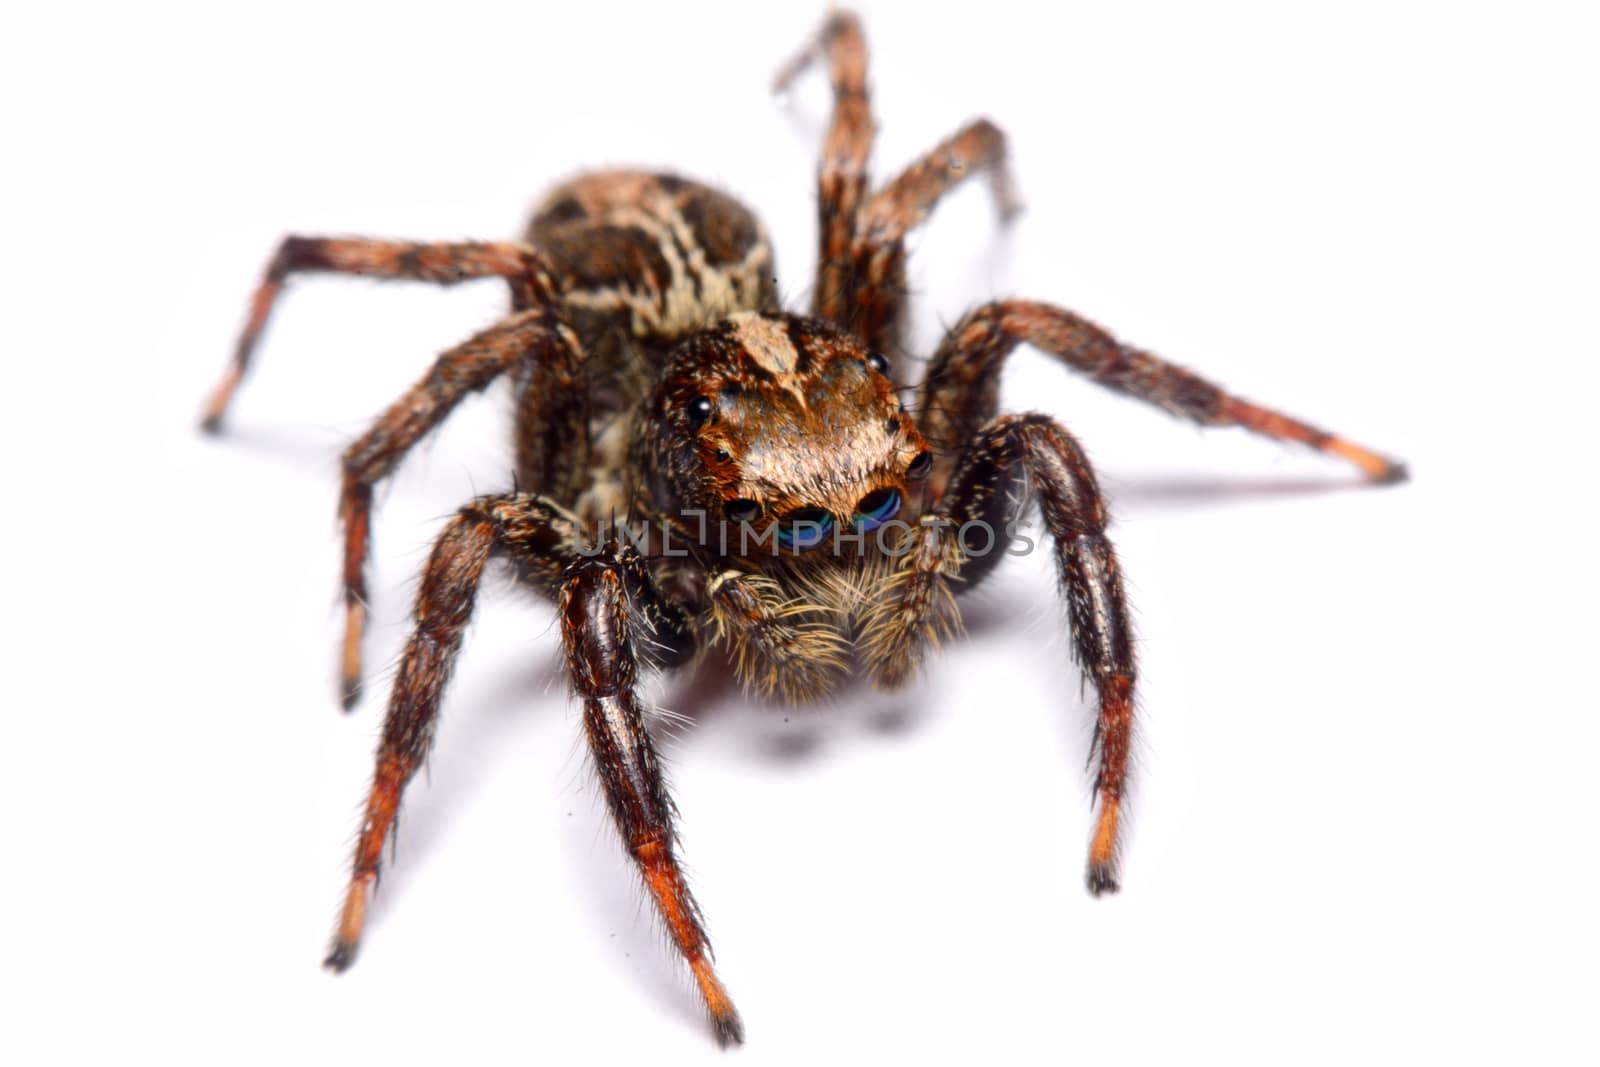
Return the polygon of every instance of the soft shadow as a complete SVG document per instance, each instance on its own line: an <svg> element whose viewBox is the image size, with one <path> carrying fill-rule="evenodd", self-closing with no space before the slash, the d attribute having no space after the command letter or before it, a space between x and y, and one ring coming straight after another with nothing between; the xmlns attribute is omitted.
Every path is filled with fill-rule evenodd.
<svg viewBox="0 0 1600 1067"><path fill-rule="evenodd" d="M446 744L436 745L414 784L425 785L425 789L408 788L392 849L400 862L385 862L380 892L375 895L370 907L374 927L383 922L391 902L403 897L414 874L423 869L436 844L471 806L472 796L484 786L483 769L493 761L493 751L502 747L507 735L546 704L557 710L566 684L560 656L554 653L529 665L502 672L493 688L474 693L471 700L450 702L451 723ZM379 706L387 696L392 678L370 680L368 697L356 714L368 713L376 693Z"/></svg>
<svg viewBox="0 0 1600 1067"><path fill-rule="evenodd" d="M1386 487L1347 476L1280 475L1268 477L1203 474L1143 475L1121 476L1109 474L1102 478L1108 498L1121 509L1145 512L1244 505L1267 500L1359 491L1376 491Z"/></svg>
<svg viewBox="0 0 1600 1067"><path fill-rule="evenodd" d="M239 425L225 424L217 434L207 434L197 428L194 432L204 446L236 450L290 469L302 471L310 470L322 475L336 469L340 450L356 436L343 429L309 424L291 425Z"/></svg>
<svg viewBox="0 0 1600 1067"><path fill-rule="evenodd" d="M830 702L796 706L746 693L736 680L734 665L724 649L719 646L708 650L691 672L670 681L660 703L672 710L672 731L681 736L714 722L732 734L735 747L775 763L791 763L813 757L835 731L836 717L830 714ZM855 687L847 685L844 693Z"/></svg>

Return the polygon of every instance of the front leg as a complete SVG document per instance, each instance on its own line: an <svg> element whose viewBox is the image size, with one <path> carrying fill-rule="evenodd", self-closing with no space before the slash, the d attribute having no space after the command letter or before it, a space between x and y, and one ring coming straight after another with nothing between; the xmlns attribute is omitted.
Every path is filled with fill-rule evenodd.
<svg viewBox="0 0 1600 1067"><path fill-rule="evenodd" d="M1037 496L1046 526L1054 542L1059 583L1066 602L1076 661L1098 690L1098 712L1095 737L1099 766L1094 788L1100 809L1089 852L1086 882L1091 894L1116 891L1120 811L1131 745L1135 675L1132 638L1119 566L1106 534L1107 510L1092 471L1076 440L1054 420L1042 415L1014 415L994 419L979 430L963 450L943 495L914 534L900 568L868 615L865 638L879 682L896 685L912 671L923 649L946 623L951 595L948 583L964 572L958 532L966 523L990 524L991 552L1004 551L1005 531L992 528L1002 509L995 506L1013 484L1026 483Z"/></svg>
<svg viewBox="0 0 1600 1067"><path fill-rule="evenodd" d="M570 568L561 590L559 613L569 675L575 692L583 700L585 732L615 825L663 919L669 936L690 966L721 1044L743 1042L742 1021L712 967L710 946L700 916L675 853L674 808L644 719L637 691L639 658L635 645L637 600L649 590L639 561L610 554L579 562Z"/></svg>
<svg viewBox="0 0 1600 1067"><path fill-rule="evenodd" d="M343 972L357 955L370 894L376 885L384 842L393 828L403 790L429 753L443 688L455 664L485 567L493 554L505 555L523 579L556 598L571 684L584 703L584 727L615 821L675 942L691 966L722 1042L743 1040L740 1020L711 966L709 945L674 851L673 809L643 718L636 690L641 659L635 645L659 646L674 660L685 658L693 634L689 618L658 592L638 555L610 546L591 558L573 516L549 502L525 493L480 498L462 510L439 537L424 573L416 607L416 628L402 658L376 759L376 768L339 924L325 965Z"/></svg>

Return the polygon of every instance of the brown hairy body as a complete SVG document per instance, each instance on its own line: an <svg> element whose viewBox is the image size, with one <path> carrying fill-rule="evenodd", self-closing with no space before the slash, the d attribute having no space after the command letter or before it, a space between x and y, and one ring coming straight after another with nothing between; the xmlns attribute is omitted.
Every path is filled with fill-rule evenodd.
<svg viewBox="0 0 1600 1067"><path fill-rule="evenodd" d="M956 592L981 582L1003 553L1009 521L1035 500L1050 534L1075 655L1097 693L1095 821L1085 877L1091 893L1114 891L1136 682L1132 636L1104 501L1078 442L1050 416L998 412L999 375L1011 351L1027 343L1094 381L1205 426L1233 426L1322 450L1383 483L1404 478L1400 464L1299 421L1247 402L1052 305L1010 299L975 308L945 335L920 382L902 389L905 238L953 185L980 172L990 177L1002 214L1013 209L1002 133L988 121L974 121L875 191L865 169L873 128L865 85L865 46L854 16L834 14L779 84L822 56L836 101L819 171L820 259L809 316L779 309L772 248L757 217L728 195L673 175L622 171L587 174L556 188L539 205L522 242L425 244L353 238L286 238L269 265L228 371L211 398L203 425L217 432L277 297L291 274L329 271L448 284L489 276L507 280L512 304L507 317L449 351L345 453L341 494L346 621L341 690L346 707L360 699L372 490L463 397L508 374L515 390L516 490L473 499L441 531L422 576L411 634L394 683L341 920L326 963L338 971L351 964L402 791L427 757L440 700L491 558L556 604L571 687L582 703L585 736L621 839L698 984L720 1041L742 1040L740 1019L713 970L704 927L678 861L672 809L638 692L642 672L677 669L719 644L749 690L810 701L838 686L852 663L885 688L903 684L929 648L959 628Z"/></svg>

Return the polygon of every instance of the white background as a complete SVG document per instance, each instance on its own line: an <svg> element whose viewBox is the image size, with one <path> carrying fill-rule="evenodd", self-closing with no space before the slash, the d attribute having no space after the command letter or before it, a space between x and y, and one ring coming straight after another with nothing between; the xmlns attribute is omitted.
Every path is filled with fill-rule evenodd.
<svg viewBox="0 0 1600 1067"><path fill-rule="evenodd" d="M1596 950L1593 484L1597 265L1594 26L1579 5L1026 4L867 9L882 175L980 112L1009 131L1028 212L1002 237L980 188L955 195L915 239L916 339L924 352L967 305L1011 293L1064 303L1237 390L1410 460L1411 485L1370 491L1339 465L1231 432L1202 433L1099 391L1030 354L1015 361L1006 402L1062 416L1103 470L1142 641L1140 779L1120 897L1086 896L1089 710L1070 667L1044 555L1016 562L973 599L970 636L903 694L852 693L822 711L760 707L715 684L657 691L690 724L664 732L691 873L749 1037L742 1063L941 1059L1007 1062L1593 1062ZM263 5L252 10L145 3L9 16L3 37L6 666L0 1044L7 1062L704 1062L718 1051L612 836L559 678L549 610L492 585L450 693L428 779L416 782L360 962L339 980L317 968L343 882L388 675L351 717L335 709L337 453L441 349L495 318L503 291L312 279L286 299L222 441L193 432L262 263L284 231L442 238L514 236L540 188L593 164L662 164L725 185L768 219L791 306L804 306L814 239L812 175L827 93L814 75L786 106L767 95L768 76L821 19L821 6ZM466 405L385 490L377 524L371 664L383 671L404 638L412 578L441 519L470 494L507 485L508 423L499 394Z"/></svg>

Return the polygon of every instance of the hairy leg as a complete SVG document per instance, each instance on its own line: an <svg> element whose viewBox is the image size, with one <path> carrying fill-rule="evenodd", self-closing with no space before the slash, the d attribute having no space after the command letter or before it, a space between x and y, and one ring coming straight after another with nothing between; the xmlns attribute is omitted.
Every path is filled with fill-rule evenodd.
<svg viewBox="0 0 1600 1067"><path fill-rule="evenodd" d="M1036 494L1054 544L1060 589L1066 602L1076 661L1097 688L1098 712L1095 735L1099 766L1095 784L1099 811L1089 853L1086 882L1093 894L1116 890L1120 816L1131 744L1135 673L1131 631L1118 563L1106 535L1107 511L1092 471L1078 444L1059 424L1040 414L996 418L978 430L963 449L942 499L912 535L911 551L902 558L902 568L871 613L865 637L870 660L880 682L894 685L909 675L925 647L943 624L939 615L952 610L948 583L962 572L962 557L969 551L1004 552L1004 531L992 529L995 497L1021 481ZM992 524L989 531L973 536L965 548L963 528L970 523Z"/></svg>
<svg viewBox="0 0 1600 1067"><path fill-rule="evenodd" d="M218 432L234 393L249 368L257 342L290 275L302 273L345 273L383 279L409 279L448 285L479 278L504 277L511 285L514 307L554 306L556 293L545 264L529 246L507 242L460 242L420 243L361 238L330 238L289 236L280 243L254 295L231 362L208 400L201 427L208 432Z"/></svg>
<svg viewBox="0 0 1600 1067"><path fill-rule="evenodd" d="M955 460L952 450L964 442L997 411L999 376L1007 356L1020 344L1030 344L1101 385L1159 407L1204 426L1238 426L1271 438L1305 445L1355 464L1372 480L1382 483L1401 482L1408 476L1404 465L1335 435L1231 395L1193 373L1122 342L1089 321L1055 306L1011 299L984 305L968 313L946 336L933 357L918 394L919 427L941 454L933 479L936 486L949 476Z"/></svg>
<svg viewBox="0 0 1600 1067"><path fill-rule="evenodd" d="M857 214L865 203L869 183L868 162L875 131L866 82L867 50L858 18L850 12L835 11L826 19L815 38L778 73L774 89L782 91L819 56L825 57L834 97L833 111L819 164L818 185L819 255L813 298L813 314L847 326L852 322L852 250Z"/></svg>
<svg viewBox="0 0 1600 1067"><path fill-rule="evenodd" d="M1005 134L990 121L979 119L968 124L913 163L869 199L858 218L851 248L851 265L848 272L850 327L874 348L897 356L906 296L904 236L925 221L938 202L964 180L982 173L988 176L995 204L1003 220L1013 217L1021 207L1006 160L1007 152Z"/></svg>
<svg viewBox="0 0 1600 1067"><path fill-rule="evenodd" d="M340 972L353 962L359 946L369 896L377 881L383 846L393 828L403 789L428 756L443 688L450 676L473 610L484 567L495 549L513 550L524 575L553 592L566 565L577 558L579 531L571 517L550 503L528 495L484 497L463 508L438 537L422 576L415 607L415 629L402 656L376 758L376 768L355 850L351 879L326 966Z"/></svg>
<svg viewBox="0 0 1600 1067"><path fill-rule="evenodd" d="M519 362L528 366L529 391L545 409L548 428L568 444L561 463L552 469L565 473L567 481L581 477L587 465L585 404L581 378L581 355L576 337L554 312L538 307L520 311L440 356L428 373L380 416L370 429L344 452L340 511L344 533L343 591L346 610L346 627L341 660L341 699L347 709L359 700L362 676L362 646L367 610L365 568L370 546L370 514L374 488L427 433L439 425L464 396L482 389ZM574 486L553 477L529 487L563 500Z"/></svg>
<svg viewBox="0 0 1600 1067"><path fill-rule="evenodd" d="M586 736L616 827L663 919L669 936L690 966L721 1044L743 1042L742 1024L728 994L716 975L701 917L677 858L674 810L652 742L644 722L637 690L639 654L635 647L637 623L631 618L639 588L626 559L598 557L581 561L570 568L560 594L560 618L569 673L574 689L583 702Z"/></svg>
<svg viewBox="0 0 1600 1067"><path fill-rule="evenodd" d="M326 966L341 972L353 962L360 942L368 900L377 880L384 842L393 828L403 789L428 755L442 692L456 661L485 567L492 554L507 556L521 577L557 600L570 681L585 708L585 730L613 817L674 940L696 977L721 1042L743 1040L739 1018L712 968L709 944L674 850L673 807L643 717L636 687L643 656L636 647L661 648L676 662L692 638L691 620L657 592L637 554L610 545L597 552L584 544L574 517L548 501L524 493L481 498L462 510L438 538L424 573L416 604L416 628L402 658L376 760L377 766L355 852L351 880Z"/></svg>

